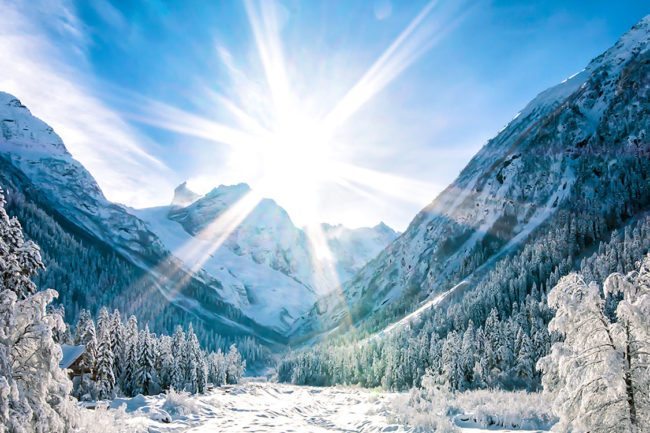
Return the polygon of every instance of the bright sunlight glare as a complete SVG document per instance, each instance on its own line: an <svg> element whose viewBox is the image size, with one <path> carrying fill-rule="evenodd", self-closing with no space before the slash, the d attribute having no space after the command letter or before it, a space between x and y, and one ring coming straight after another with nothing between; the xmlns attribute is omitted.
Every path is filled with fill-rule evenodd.
<svg viewBox="0 0 650 433"><path fill-rule="evenodd" d="M418 201L433 194L439 187L389 173L380 173L368 167L361 167L349 159L353 149L368 145L360 135L349 136L345 129L350 119L421 56L451 31L466 14L462 7L463 1L454 2L434 0L426 4L381 55L338 101L329 99L327 83L318 83L320 88L303 84L308 77L301 77L302 86L297 86L294 68L285 54L282 37L283 15L277 2L246 0L244 4L260 70L248 70L244 64L238 64L224 46L216 49L231 77L230 96L209 91L207 98L234 117L229 123L212 116L202 117L159 102L132 95L127 98L134 107L130 117L140 122L229 146L227 172L200 175L203 179L189 179L189 184L206 186L201 192L207 192L209 179L214 183L210 188L220 183L246 182L263 196L274 199L288 211L294 221L301 226L323 222L318 194L336 187L366 196L365 191L372 190L382 195ZM341 83L331 82L332 88L339 88Z"/></svg>
<svg viewBox="0 0 650 433"><path fill-rule="evenodd" d="M238 226L257 205L262 196L272 198L289 211L291 218L304 227L312 250L316 277L312 284L317 293L326 293L340 287L334 261L323 233L319 211L319 192L327 184L334 184L365 196L371 190L389 196L411 197L435 188L418 181L357 166L334 152L334 146L351 148L355 142L340 143L339 133L343 125L378 93L407 68L427 49L446 34L461 17L456 8L438 8L441 2L434 0L428 3L343 98L332 106L325 107L316 95L297 94L287 72L288 67L282 45L280 15L275 2L246 0L245 7L266 86L259 90L259 80L249 77L235 86L234 99L219 94L215 99L236 118L233 125L194 115L156 101L131 98L134 103L147 107L146 114L133 114L138 121L230 146L230 169L250 182L255 192L245 197L228 211L216 218L205 231L173 253L178 257L183 257L193 273L198 271L209 257ZM185 284L187 278L163 272L159 277L176 281L174 293ZM231 64L238 78L246 74ZM321 115L312 115L314 104Z"/></svg>

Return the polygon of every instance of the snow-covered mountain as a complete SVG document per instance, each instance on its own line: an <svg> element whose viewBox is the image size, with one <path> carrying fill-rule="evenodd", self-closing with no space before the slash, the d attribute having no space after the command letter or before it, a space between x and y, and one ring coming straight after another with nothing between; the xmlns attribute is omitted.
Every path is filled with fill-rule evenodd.
<svg viewBox="0 0 650 433"><path fill-rule="evenodd" d="M89 172L70 155L60 137L45 123L36 117L12 95L0 93L0 124L2 135L0 142L0 185L8 190L10 210L19 215L28 235L38 239L50 269L44 275L44 281L61 291L61 302L68 305L73 321L79 309L116 302L129 304L129 299L139 298L145 319L169 327L182 315L207 320L206 339L211 330L227 335L254 335L268 340L281 341L295 320L310 309L317 298L317 290L328 290L315 273L311 245L304 231L294 225L286 211L269 199L262 199L244 213L242 220L236 220L219 248L215 248L214 222L228 216L251 191L247 185L221 186L202 196L193 192L184 184L176 188L171 205L141 210L133 210L108 201ZM341 227L327 231L336 258L340 257L340 279L347 279L392 240L390 229L382 225L372 229L347 230ZM73 274L58 264L65 264L78 267Z"/></svg>
<svg viewBox="0 0 650 433"><path fill-rule="evenodd" d="M228 234L219 248L214 249L212 245L221 234L220 219L228 219L228 213L237 208L239 203L252 193L250 187L245 184L218 187L203 196L193 193L185 183L176 188L172 205L129 211L147 223L147 227L159 237L167 248L190 268L200 267L208 276L221 282L220 294L256 322L282 333L287 332L295 320L312 308L321 290L329 289L314 270L314 264L317 260L305 231L295 226L286 211L271 199L260 199ZM383 223L373 228L348 229L342 226L323 225L323 234L331 249L339 280L345 281L378 253L396 237L396 233Z"/></svg>
<svg viewBox="0 0 650 433"><path fill-rule="evenodd" d="M150 254L163 255L163 246L151 233L146 230L143 223L130 215L120 206L109 202L105 197L94 179L83 166L70 155L59 136L46 123L35 117L31 113L18 99L6 93L0 92L0 112L2 136L0 143L0 153L29 179L49 201L56 204L56 210L68 220L94 236L107 242L122 254L126 255L139 265L147 265Z"/></svg>
<svg viewBox="0 0 650 433"><path fill-rule="evenodd" d="M649 123L650 54L648 48L650 17L645 17L611 48L596 58L582 71L536 97L501 131L482 148L451 185L415 217L405 232L343 287L344 299L338 293L321 298L309 314L297 322L293 334L299 338L332 329L341 324L370 319L379 328L454 288L454 300L474 292L487 283L488 270L499 269L499 263L521 251L523 247L553 249L552 245L538 245L546 230L569 223L574 233L580 233L578 244L568 251L558 251L535 273L538 287L550 275L560 275L570 269L574 259L593 250L594 245L637 214L646 210L650 198L648 191L650 145L647 138ZM532 280L521 283L529 291Z"/></svg>
<svg viewBox="0 0 650 433"><path fill-rule="evenodd" d="M255 263L265 265L311 286L312 266L308 243L304 233L294 225L286 211L270 199L262 198L235 228L223 244L237 255L249 257ZM188 233L196 237L205 238L213 236L209 227L237 203L253 191L245 183L231 186L219 186L186 207L170 209L169 217L180 224Z"/></svg>
<svg viewBox="0 0 650 433"><path fill-rule="evenodd" d="M362 227L364 228L351 229L341 225L322 224L322 229L324 237L333 255L336 259L336 268L340 283L344 282L353 277L356 272L377 255L388 245L397 238L398 233L382 222L371 228Z"/></svg>

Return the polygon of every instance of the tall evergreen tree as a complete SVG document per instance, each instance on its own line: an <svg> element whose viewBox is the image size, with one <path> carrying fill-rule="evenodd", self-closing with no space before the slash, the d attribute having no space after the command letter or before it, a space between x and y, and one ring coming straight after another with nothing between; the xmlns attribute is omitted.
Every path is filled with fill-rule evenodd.
<svg viewBox="0 0 650 433"><path fill-rule="evenodd" d="M109 399L114 397L115 378L114 373L114 357L111 349L110 324L105 322L99 322L101 323L98 341L95 380L97 384L98 399Z"/></svg>
<svg viewBox="0 0 650 433"><path fill-rule="evenodd" d="M124 335L124 340L125 354L122 378L121 379L121 387L126 396L134 396L138 391L137 381L137 376L139 364L138 328L136 316L131 316L128 321Z"/></svg>
<svg viewBox="0 0 650 433"><path fill-rule="evenodd" d="M138 361L138 367L136 379L136 383L139 391L146 395L152 394L157 386L157 378L155 370L155 360L154 345L151 334L147 325L145 325L145 329L139 332L138 347L138 352L139 356Z"/></svg>

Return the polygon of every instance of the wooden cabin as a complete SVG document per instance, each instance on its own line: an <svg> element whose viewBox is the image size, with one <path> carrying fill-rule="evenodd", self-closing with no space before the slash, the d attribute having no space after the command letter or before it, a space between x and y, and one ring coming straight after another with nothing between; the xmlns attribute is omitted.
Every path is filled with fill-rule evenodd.
<svg viewBox="0 0 650 433"><path fill-rule="evenodd" d="M83 355L85 352L85 345L79 345L78 346L72 345L62 344L61 346L63 355L59 364L60 368L69 370L67 371L71 379L77 376L81 376L85 372L82 366Z"/></svg>

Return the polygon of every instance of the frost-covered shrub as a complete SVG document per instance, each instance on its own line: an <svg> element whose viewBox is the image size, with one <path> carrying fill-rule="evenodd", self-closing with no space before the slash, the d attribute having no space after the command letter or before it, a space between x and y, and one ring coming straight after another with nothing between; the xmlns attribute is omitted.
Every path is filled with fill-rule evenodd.
<svg viewBox="0 0 650 433"><path fill-rule="evenodd" d="M451 402L453 412L466 415L464 418L473 423L483 427L497 426L509 429L547 429L557 421L551 410L551 402L546 396L540 393L533 393L522 391L515 392L479 390L455 394Z"/></svg>
<svg viewBox="0 0 650 433"><path fill-rule="evenodd" d="M539 393L478 390L463 392L450 392L444 387L439 386L431 376L425 376L422 381L422 387L412 389L409 393L395 399L392 406L393 417L397 421L414 427L417 431L456 432L460 431L458 426L497 427L512 429L547 429L557 421L552 413L550 402L545 396Z"/></svg>
<svg viewBox="0 0 650 433"><path fill-rule="evenodd" d="M453 395L444 388L437 386L431 376L425 376L422 381L422 388L416 389L412 389L409 394L405 394L395 399L392 404L392 417L395 422L411 426L418 432L423 432L434 431L444 433L457 433L461 430L452 423L450 417L451 414L449 405Z"/></svg>
<svg viewBox="0 0 650 433"><path fill-rule="evenodd" d="M126 431L135 433L148 431L144 426L140 428L132 424L126 424L129 418L126 414L124 406L116 409L109 408L107 404L98 404L94 410L86 409L81 409L77 427L77 431L87 433L121 433Z"/></svg>
<svg viewBox="0 0 650 433"><path fill-rule="evenodd" d="M188 392L182 391L178 392L173 389L171 389L166 392L166 398L161 408L174 417L179 416L186 416L200 413L200 407L196 399L192 398Z"/></svg>

